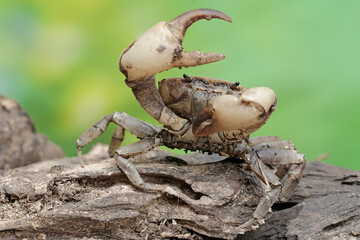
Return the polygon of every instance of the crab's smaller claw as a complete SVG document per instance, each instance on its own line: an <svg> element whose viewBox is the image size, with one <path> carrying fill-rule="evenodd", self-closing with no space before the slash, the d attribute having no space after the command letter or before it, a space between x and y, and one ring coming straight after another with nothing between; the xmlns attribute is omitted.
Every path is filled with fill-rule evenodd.
<svg viewBox="0 0 360 240"><path fill-rule="evenodd" d="M271 114L276 108L276 95L272 89L265 87L257 87L248 89L238 96L234 95L222 95L214 98L211 105L204 109L195 121L193 127L193 131L195 135L200 136L208 135L222 131L241 130L244 136L246 136L260 128L269 118Z"/></svg>
<svg viewBox="0 0 360 240"><path fill-rule="evenodd" d="M200 51L188 52L183 52L182 41L185 35L187 28L195 22L201 19L205 19L209 20L213 18L217 18L232 22L232 19L224 13L216 10L208 9L196 9L185 13L168 22L160 22L149 29L135 40L129 47L125 49L120 57L119 65L121 72L125 74L129 80L134 80L145 77L176 67L184 67L195 66L218 61L224 58L225 55L213 53L201 53Z"/></svg>

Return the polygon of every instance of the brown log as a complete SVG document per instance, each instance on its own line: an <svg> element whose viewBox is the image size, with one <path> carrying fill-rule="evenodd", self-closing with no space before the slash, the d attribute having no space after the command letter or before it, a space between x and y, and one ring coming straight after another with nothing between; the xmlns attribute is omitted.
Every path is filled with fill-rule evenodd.
<svg viewBox="0 0 360 240"><path fill-rule="evenodd" d="M89 164L82 166L77 158L69 158L50 160L11 170L1 171L0 184L0 239L22 238L35 239L39 238L54 239L91 239L154 239L175 237L182 239L208 239L208 237L233 238L237 235L226 231L249 219L256 206L263 191L256 179L241 162L232 160L200 165L189 165L177 158L169 157L169 153L162 151L152 151L138 158L136 166L146 181L177 187L195 202L190 203L185 200L161 193L141 190L133 187L111 159L100 160L105 156L104 151L100 149L89 154L87 158ZM360 173L318 162L309 163L305 174L293 197L286 203L276 203L273 208L274 212L259 229L238 236L237 239L357 239L360 235ZM194 163L206 160L218 160L217 156L211 156L200 154L189 154L183 160Z"/></svg>
<svg viewBox="0 0 360 240"><path fill-rule="evenodd" d="M183 199L157 192L146 191L133 187L117 167L112 159L101 160L105 155L103 150L90 153L87 158L88 164L81 166L78 158L68 158L45 161L16 169L3 171L0 176L0 239L24 238L31 239L164 239L172 238L185 239L235 238L236 234L227 231L249 219L256 206L263 191L256 179L241 162L232 160L200 165L189 165L165 151L152 151L138 158L135 166L148 182L178 187L187 196L194 200L191 204ZM276 203L273 208L274 212L259 229L238 236L237 239L357 239L360 235L360 173L318 162L309 163L305 174L293 197L286 203ZM190 154L183 158L188 162L200 162L206 159L217 160L217 156L211 156L200 154Z"/></svg>
<svg viewBox="0 0 360 240"><path fill-rule="evenodd" d="M49 141L45 135L39 134L36 133L34 124L31 119L18 103L11 99L6 98L0 94L0 169L8 169L17 167L43 160L48 159L63 157L63 152L60 148L50 141Z"/></svg>
<svg viewBox="0 0 360 240"><path fill-rule="evenodd" d="M264 191L256 177L244 168L243 163L231 160L201 165L190 165L161 151L152 151L140 157L135 166L146 181L179 189L185 195L178 197L159 192L147 191L134 187L116 165L113 159L98 160L88 156L87 161L93 163L81 166L77 158L62 160L69 165L56 166L60 160L49 160L15 169L3 171L0 178L0 239L10 239L15 236L22 238L38 238L55 239L93 237L97 239L152 239L176 237L182 239L200 239L204 236L235 239L236 235L234 228L249 219ZM194 154L186 158L199 159L209 155Z"/></svg>

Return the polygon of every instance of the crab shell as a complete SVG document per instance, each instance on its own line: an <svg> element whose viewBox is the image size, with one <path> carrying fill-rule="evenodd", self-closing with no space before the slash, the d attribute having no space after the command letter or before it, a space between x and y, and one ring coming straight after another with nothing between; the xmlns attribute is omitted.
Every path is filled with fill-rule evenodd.
<svg viewBox="0 0 360 240"><path fill-rule="evenodd" d="M166 106L171 109L174 113L189 120L192 125L192 131L197 136L203 136L224 131L229 131L240 130L243 137L247 136L261 127L269 118L271 114L276 108L277 99L274 91L266 87L257 87L248 89L231 82L216 79L200 77L172 78L162 80L159 84L159 92Z"/></svg>

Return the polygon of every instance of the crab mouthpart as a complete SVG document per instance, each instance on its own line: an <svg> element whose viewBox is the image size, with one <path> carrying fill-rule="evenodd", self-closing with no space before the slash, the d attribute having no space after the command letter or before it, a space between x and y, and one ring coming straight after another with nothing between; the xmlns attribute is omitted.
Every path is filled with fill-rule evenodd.
<svg viewBox="0 0 360 240"><path fill-rule="evenodd" d="M215 62L223 59L226 55L213 53L203 53L199 51L187 52L183 52L182 41L188 27L195 22L201 19L205 19L209 20L213 18L221 19L232 22L231 18L224 13L216 10L208 9L196 9L184 13L168 23L166 22L160 22L152 27L140 36L127 48L123 52L120 57L119 66L120 70L130 81L142 78L176 67L187 67L200 65Z"/></svg>
<svg viewBox="0 0 360 240"><path fill-rule="evenodd" d="M239 96L233 95L222 95L215 98L212 103L212 108L211 121L201 126L197 129L195 129L195 134L198 136L202 136L223 131L240 130L248 135L249 134L255 131L263 125L268 119L276 107L276 95L272 89L265 87L257 87L249 89Z"/></svg>

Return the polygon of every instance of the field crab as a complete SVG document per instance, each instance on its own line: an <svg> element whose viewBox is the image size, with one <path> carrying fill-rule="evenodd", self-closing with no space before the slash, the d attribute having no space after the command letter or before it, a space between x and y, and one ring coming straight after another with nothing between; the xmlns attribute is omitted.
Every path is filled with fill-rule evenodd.
<svg viewBox="0 0 360 240"><path fill-rule="evenodd" d="M125 113L116 112L103 117L77 139L77 147L80 158L82 155L82 148L103 133L111 122L118 124L109 146L109 155L113 156L118 166L135 186L146 189L163 191L176 196L182 193L169 187L145 183L131 162L131 158L161 145L169 147L190 150L199 150L241 159L245 161L266 188L266 193L261 199L251 219L238 228L240 232L245 228L262 222L267 212L271 210L271 206L277 201L288 201L303 174L306 162L303 154L298 153L293 143L274 136L249 138L250 134L260 128L269 118L271 114L276 108L277 99L274 91L266 87L245 88L236 83L204 77L189 77L164 79L159 84L158 90L155 81L155 74L175 67L190 67L215 62L225 58L223 54L195 52L183 52L182 41L188 27L198 20L216 18L232 22L231 18L220 11L209 9L199 9L189 11L168 22L160 22L152 27L140 36L124 50L120 57L119 66L120 70L126 77L126 83L132 90L137 100L146 111L150 115L164 126L156 126L132 117ZM124 129L139 137L140 141L121 147L120 146L124 136Z"/></svg>

